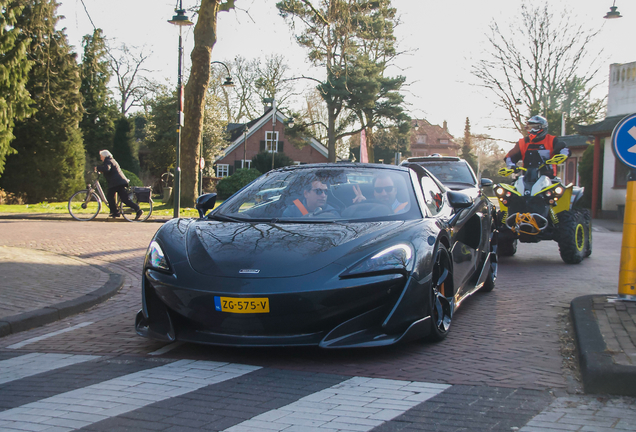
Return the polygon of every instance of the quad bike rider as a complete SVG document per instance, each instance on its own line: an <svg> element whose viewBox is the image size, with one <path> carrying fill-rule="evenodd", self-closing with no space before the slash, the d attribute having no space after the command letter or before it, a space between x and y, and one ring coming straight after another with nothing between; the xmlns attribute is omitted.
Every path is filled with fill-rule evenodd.
<svg viewBox="0 0 636 432"><path fill-rule="evenodd" d="M556 165L563 163L569 155L569 151L563 142L547 133L548 124L546 119L540 116L533 116L528 121L528 136L521 139L505 158L508 168L502 168L498 173L506 177L515 174L513 184L498 184L493 187L499 201L498 224L499 228L498 253L502 256L512 256L516 253L517 242L534 243L543 240L554 240L558 242L560 254L564 262L571 264L581 263L582 259L590 255L592 244L591 219L588 209L574 209L573 205L583 196L583 189L572 185L564 186L556 176ZM517 167L515 163L523 159L524 168Z"/></svg>

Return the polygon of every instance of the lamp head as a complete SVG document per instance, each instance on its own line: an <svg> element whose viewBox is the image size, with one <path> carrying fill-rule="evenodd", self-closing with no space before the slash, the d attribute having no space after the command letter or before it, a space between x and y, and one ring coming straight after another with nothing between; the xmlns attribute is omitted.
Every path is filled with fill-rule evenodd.
<svg viewBox="0 0 636 432"><path fill-rule="evenodd" d="M611 19L620 18L623 16L617 11L617 7L615 6L615 2L614 0L614 4L611 8L610 6L610 11L603 17L606 19Z"/></svg>
<svg viewBox="0 0 636 432"><path fill-rule="evenodd" d="M169 23L180 26L190 26L194 24L193 22L189 20L188 16L185 14L185 10L181 8L177 8L179 9L175 9L176 15L174 15L172 19L167 21L169 22Z"/></svg>
<svg viewBox="0 0 636 432"><path fill-rule="evenodd" d="M231 77L229 76L227 76L225 82L221 85L224 87L234 87L235 85Z"/></svg>

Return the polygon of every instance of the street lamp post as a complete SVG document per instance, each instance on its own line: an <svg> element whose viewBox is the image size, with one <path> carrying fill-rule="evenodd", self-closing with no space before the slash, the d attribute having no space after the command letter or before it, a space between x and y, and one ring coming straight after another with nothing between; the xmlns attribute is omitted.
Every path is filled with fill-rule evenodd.
<svg viewBox="0 0 636 432"><path fill-rule="evenodd" d="M242 167L245 168L246 168L246 144L247 134L249 133L249 129L246 122L244 131L244 141L243 162Z"/></svg>
<svg viewBox="0 0 636 432"><path fill-rule="evenodd" d="M174 189L174 210L173 217L178 218L180 214L180 185L181 181L180 168L180 156L181 134L181 129L184 125L183 108L182 64L183 51L182 42L182 27L194 25L185 14L185 11L182 6L182 0L179 0L179 7L175 9L176 15L167 22L179 26L178 64L178 102L179 106L177 130L176 159Z"/></svg>

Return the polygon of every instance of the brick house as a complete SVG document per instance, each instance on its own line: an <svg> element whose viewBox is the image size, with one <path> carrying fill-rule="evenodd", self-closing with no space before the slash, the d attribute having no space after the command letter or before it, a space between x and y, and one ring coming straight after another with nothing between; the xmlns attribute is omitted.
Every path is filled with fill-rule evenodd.
<svg viewBox="0 0 636 432"><path fill-rule="evenodd" d="M252 158L263 150L281 152L291 158L296 164L319 163L328 162L328 149L316 139L308 137L306 145L301 148L294 147L285 137L285 127L284 123L288 119L277 109L275 119L273 110L270 106L260 118L251 121L246 124L228 124L228 131L230 135L229 144L215 160L214 167L217 177L225 177L231 175L237 169L250 167Z"/></svg>
<svg viewBox="0 0 636 432"><path fill-rule="evenodd" d="M410 143L410 149L412 157L428 156L437 153L443 156L458 156L460 147L454 140L454 137L448 132L447 123L445 120L442 127L430 124L426 119L411 119L412 132Z"/></svg>

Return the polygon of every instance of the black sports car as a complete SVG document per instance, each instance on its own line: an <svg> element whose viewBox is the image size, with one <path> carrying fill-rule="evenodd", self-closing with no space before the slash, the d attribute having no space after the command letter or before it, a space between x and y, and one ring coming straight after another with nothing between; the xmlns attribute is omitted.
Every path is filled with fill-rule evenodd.
<svg viewBox="0 0 636 432"><path fill-rule="evenodd" d="M253 346L315 345L326 348L382 346L423 337L436 341L446 338L455 309L473 292L493 290L497 273L496 236L493 206L484 195L474 199L460 192L450 191L419 165L394 166L365 164L341 163L287 167L270 172L253 181L204 217L215 204L216 194L201 195L197 202L200 219L172 219L156 232L147 252L142 279L143 308L136 317L136 330L139 335L169 342L177 340L207 344Z"/></svg>
<svg viewBox="0 0 636 432"><path fill-rule="evenodd" d="M481 188L485 187L489 187L493 185L492 180L485 178L478 180L473 170L466 160L452 156L442 156L438 154L424 157L410 157L401 164L415 163L424 167L448 188L455 191L461 191L475 198L481 193Z"/></svg>

